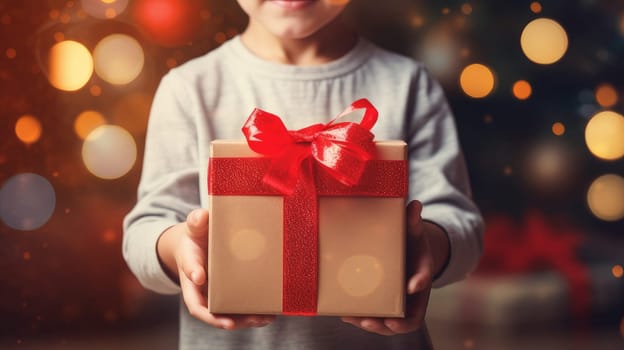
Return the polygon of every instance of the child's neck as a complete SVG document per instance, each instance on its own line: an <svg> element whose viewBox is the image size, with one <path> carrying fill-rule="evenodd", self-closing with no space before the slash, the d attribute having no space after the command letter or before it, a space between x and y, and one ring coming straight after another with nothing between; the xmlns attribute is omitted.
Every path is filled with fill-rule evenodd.
<svg viewBox="0 0 624 350"><path fill-rule="evenodd" d="M242 42L248 49L261 58L274 62L302 66L312 66L331 62L343 56L354 47L357 41L357 35L350 30L339 20L335 20L311 36L300 39L295 39L278 37L269 32L259 25L250 22L247 28L241 35Z"/></svg>

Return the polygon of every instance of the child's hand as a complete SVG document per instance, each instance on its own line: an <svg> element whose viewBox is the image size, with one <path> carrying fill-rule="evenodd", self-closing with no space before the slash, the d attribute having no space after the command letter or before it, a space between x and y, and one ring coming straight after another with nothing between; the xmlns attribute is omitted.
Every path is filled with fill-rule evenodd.
<svg viewBox="0 0 624 350"><path fill-rule="evenodd" d="M343 317L342 320L366 331L383 335L392 335L408 333L419 330L423 324L432 284L432 278L437 270L434 267L434 261L440 261L438 268L439 270L448 257L448 241L444 232L437 226L421 219L422 203L413 200L407 207L407 226L408 230L407 249L407 267L409 278L407 284L406 318L385 318ZM442 246L441 252L431 248L429 236L434 236L438 239L445 240L446 246L438 244L439 240L435 242L437 247ZM434 258L434 252L443 256Z"/></svg>
<svg viewBox="0 0 624 350"><path fill-rule="evenodd" d="M179 277L184 302L192 316L212 326L230 330L244 328L265 326L274 320L275 316L259 315L217 315L209 312L207 306L207 277L205 268L207 257L208 227L208 212L201 209L196 209L189 214L186 221L171 227L164 232L157 244L158 254L170 274Z"/></svg>

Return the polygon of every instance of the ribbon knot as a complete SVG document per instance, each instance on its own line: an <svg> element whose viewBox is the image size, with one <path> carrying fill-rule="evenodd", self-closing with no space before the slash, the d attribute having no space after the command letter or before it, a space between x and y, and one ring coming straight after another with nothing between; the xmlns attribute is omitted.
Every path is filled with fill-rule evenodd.
<svg viewBox="0 0 624 350"><path fill-rule="evenodd" d="M251 114L242 129L249 146L253 151L272 158L270 167L263 179L265 183L286 195L291 195L302 176L309 187L313 181L314 163L318 164L334 178L345 185L353 186L358 183L363 173L366 162L374 157L374 136L370 130L377 121L378 113L374 106L366 99L361 99L354 102L327 124L315 124L299 130L288 130L278 116L256 108ZM364 115L359 123L338 120L358 109L364 109Z"/></svg>

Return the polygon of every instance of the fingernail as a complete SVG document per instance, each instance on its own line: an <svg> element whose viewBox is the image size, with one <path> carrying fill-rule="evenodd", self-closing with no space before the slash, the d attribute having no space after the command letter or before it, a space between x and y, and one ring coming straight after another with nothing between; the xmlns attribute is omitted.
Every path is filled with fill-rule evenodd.
<svg viewBox="0 0 624 350"><path fill-rule="evenodd" d="M193 283L197 284L197 281L199 277L199 273L196 271L192 271L190 276Z"/></svg>
<svg viewBox="0 0 624 350"><path fill-rule="evenodd" d="M419 281L416 279L410 279L410 280L408 283L408 294L413 294L419 290Z"/></svg>

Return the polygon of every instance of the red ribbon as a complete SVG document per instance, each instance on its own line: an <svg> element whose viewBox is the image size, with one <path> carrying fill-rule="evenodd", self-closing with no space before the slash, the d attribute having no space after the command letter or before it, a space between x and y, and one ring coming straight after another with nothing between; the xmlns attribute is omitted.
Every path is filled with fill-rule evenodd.
<svg viewBox="0 0 624 350"><path fill-rule="evenodd" d="M582 235L570 227L549 221L541 214L534 212L527 214L524 225L519 225L510 218L502 216L490 218L487 222L488 230L485 235L486 239L484 253L477 271L481 273L524 273L552 268L562 274L568 284L570 292L570 313L576 320L584 320L589 314L591 303L591 290L589 269L576 257L576 249L582 242Z"/></svg>
<svg viewBox="0 0 624 350"><path fill-rule="evenodd" d="M288 131L279 117L258 109L253 111L243 129L250 148L267 157L253 158L211 158L209 168L209 193L213 195L283 195L283 298L282 313L293 315L315 315L317 310L318 284L318 196L351 196L404 197L407 192L407 167L404 160L373 160L375 147L370 130L376 121L378 113L369 101L363 99L355 102L339 115L327 124L318 124L296 131ZM366 109L361 123L337 122L344 115L361 108Z"/></svg>

